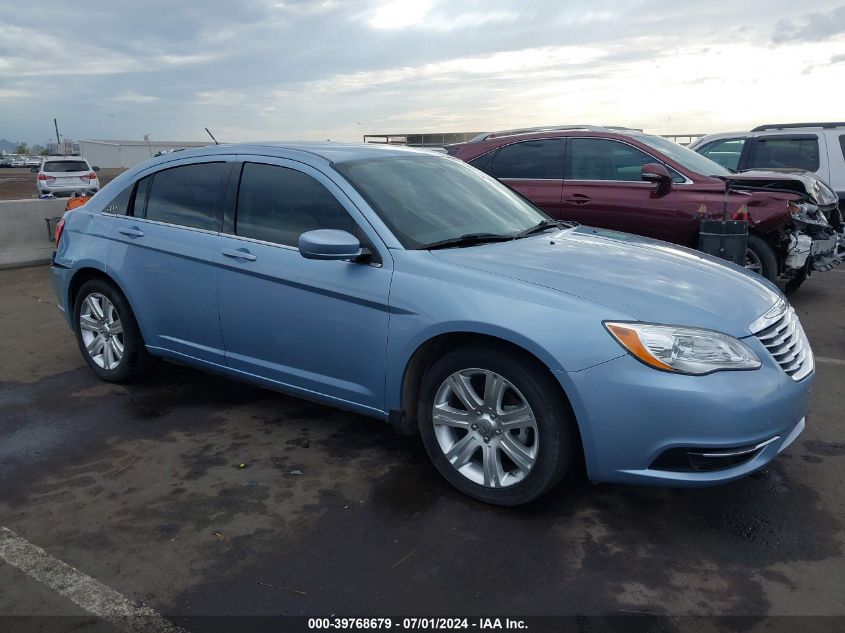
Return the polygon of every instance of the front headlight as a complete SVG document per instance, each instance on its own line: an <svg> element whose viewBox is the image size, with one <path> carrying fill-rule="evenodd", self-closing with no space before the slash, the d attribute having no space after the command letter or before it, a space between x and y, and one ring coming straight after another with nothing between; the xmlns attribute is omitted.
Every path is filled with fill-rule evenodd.
<svg viewBox="0 0 845 633"><path fill-rule="evenodd" d="M683 327L640 323L606 322L605 326L618 343L637 359L654 368L670 372L698 375L724 370L734 370L755 369L761 366L760 360L749 347L734 337L714 331Z"/></svg>
<svg viewBox="0 0 845 633"><path fill-rule="evenodd" d="M787 204L794 219L800 222L818 226L828 226L828 221L818 206L809 202L804 202L796 203L791 201Z"/></svg>
<svg viewBox="0 0 845 633"><path fill-rule="evenodd" d="M811 187L811 194L815 199L818 204L826 206L837 203L838 201L838 197L836 193L824 183L819 180L813 180Z"/></svg>

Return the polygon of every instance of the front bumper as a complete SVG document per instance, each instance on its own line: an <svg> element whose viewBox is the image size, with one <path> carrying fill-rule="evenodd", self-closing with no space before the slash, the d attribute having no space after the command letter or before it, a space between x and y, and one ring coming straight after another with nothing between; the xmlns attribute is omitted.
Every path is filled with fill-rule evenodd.
<svg viewBox="0 0 845 633"><path fill-rule="evenodd" d="M557 376L570 398L581 432L589 478L594 481L677 486L703 486L726 482L742 477L762 467L793 442L803 429L814 373L799 381L793 381L777 364L765 348L752 337L744 340L764 363L758 370L718 372L704 376L684 376L655 371L627 355L579 372L558 372ZM728 453L763 444L758 450L750 451L747 458L710 470L679 465L675 471L661 459L672 452L710 454Z"/></svg>

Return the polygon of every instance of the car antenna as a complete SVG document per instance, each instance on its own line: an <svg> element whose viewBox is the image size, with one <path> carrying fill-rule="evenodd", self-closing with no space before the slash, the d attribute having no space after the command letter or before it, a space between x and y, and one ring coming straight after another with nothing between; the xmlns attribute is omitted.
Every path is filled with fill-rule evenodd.
<svg viewBox="0 0 845 633"><path fill-rule="evenodd" d="M214 141L215 145L219 145L219 143L214 136L209 130L206 126L205 130L212 139Z"/></svg>

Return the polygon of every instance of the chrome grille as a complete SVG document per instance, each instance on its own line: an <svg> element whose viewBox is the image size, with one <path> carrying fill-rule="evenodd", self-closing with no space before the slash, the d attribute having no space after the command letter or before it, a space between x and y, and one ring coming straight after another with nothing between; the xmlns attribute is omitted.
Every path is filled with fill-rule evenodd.
<svg viewBox="0 0 845 633"><path fill-rule="evenodd" d="M751 330L768 350L774 359L793 380L798 381L804 378L814 370L814 357L807 338L793 307L782 300L772 309L750 326Z"/></svg>

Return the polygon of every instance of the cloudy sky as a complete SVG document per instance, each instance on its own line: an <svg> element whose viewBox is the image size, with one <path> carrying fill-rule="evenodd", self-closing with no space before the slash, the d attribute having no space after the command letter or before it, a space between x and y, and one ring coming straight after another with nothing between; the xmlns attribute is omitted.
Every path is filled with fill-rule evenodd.
<svg viewBox="0 0 845 633"><path fill-rule="evenodd" d="M168 140L203 140L205 125L224 141L267 139L360 139L362 133L425 131L479 131L555 123L619 124L664 133L710 132L746 128L764 122L845 119L845 3L813 0L686 0L678 3L661 0L239 0L66 2L4 0L0 5L0 138L44 144L52 134L52 118L58 117L62 134L74 138L150 138Z"/></svg>

